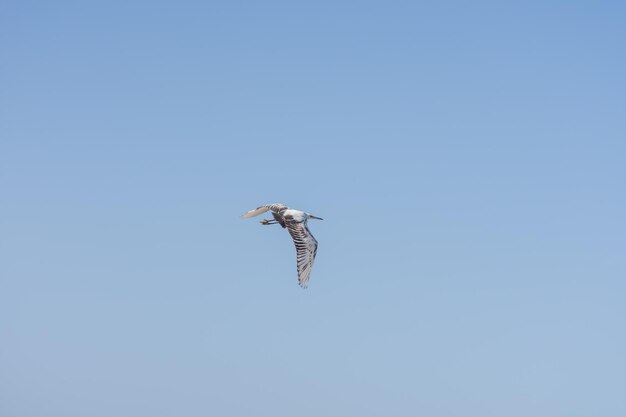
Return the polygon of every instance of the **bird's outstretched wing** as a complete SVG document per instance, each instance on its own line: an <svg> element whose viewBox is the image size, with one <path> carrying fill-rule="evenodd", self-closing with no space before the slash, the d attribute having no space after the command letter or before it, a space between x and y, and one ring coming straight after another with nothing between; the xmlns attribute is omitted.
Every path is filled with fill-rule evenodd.
<svg viewBox="0 0 626 417"><path fill-rule="evenodd" d="M259 207L244 214L239 217L244 218L250 218L264 213L270 210L277 213L283 211L289 207L282 204L268 204Z"/></svg>
<svg viewBox="0 0 626 417"><path fill-rule="evenodd" d="M241 215L240 217L243 218L250 218L259 215L268 211L270 207L264 206L262 206L255 209Z"/></svg>
<svg viewBox="0 0 626 417"><path fill-rule="evenodd" d="M299 284L304 288L307 287L313 265L317 250L318 243L308 229L306 223L286 220L286 225L295 245L297 254L297 267Z"/></svg>

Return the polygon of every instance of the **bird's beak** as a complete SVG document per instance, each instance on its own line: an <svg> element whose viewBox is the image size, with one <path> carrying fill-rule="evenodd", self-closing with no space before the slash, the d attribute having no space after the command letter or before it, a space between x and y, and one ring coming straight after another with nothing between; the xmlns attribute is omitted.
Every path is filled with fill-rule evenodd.
<svg viewBox="0 0 626 417"><path fill-rule="evenodd" d="M324 220L321 218L316 216L310 215L308 216L313 219Z"/></svg>

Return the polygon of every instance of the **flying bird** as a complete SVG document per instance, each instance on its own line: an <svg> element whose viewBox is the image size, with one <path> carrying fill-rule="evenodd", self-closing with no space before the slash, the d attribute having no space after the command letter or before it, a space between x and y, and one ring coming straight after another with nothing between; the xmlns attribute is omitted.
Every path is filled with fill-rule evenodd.
<svg viewBox="0 0 626 417"><path fill-rule="evenodd" d="M317 250L318 243L309 230L307 226L308 219L315 219L322 220L324 219L299 210L292 209L282 204L267 204L259 207L240 216L242 218L248 218L256 216L271 210L274 220L263 220L259 223L263 225L279 224L287 229L292 238L296 248L298 277L299 285L306 289L307 287Z"/></svg>

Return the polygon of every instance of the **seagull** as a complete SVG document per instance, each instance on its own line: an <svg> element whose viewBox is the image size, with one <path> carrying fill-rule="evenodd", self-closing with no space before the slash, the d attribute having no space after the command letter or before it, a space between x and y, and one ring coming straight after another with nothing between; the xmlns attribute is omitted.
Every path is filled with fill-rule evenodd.
<svg viewBox="0 0 626 417"><path fill-rule="evenodd" d="M298 279L300 287L307 288L318 245L317 241L310 232L307 226L308 219L315 219L322 220L324 219L299 210L291 209L283 204L278 203L276 204L269 204L261 206L240 216L242 218L250 218L256 216L271 210L274 220L260 220L262 225L280 224L282 228L286 228L291 236L295 245L297 254L297 263Z"/></svg>

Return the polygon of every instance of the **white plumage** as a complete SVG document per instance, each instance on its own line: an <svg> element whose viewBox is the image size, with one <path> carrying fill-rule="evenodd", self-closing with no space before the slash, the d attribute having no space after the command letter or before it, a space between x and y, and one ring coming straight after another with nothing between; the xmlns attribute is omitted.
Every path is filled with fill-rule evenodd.
<svg viewBox="0 0 626 417"><path fill-rule="evenodd" d="M317 250L318 243L309 230L307 224L308 219L322 219L305 212L298 210L292 209L282 204L267 204L259 207L242 215L241 218L248 218L256 216L271 210L274 220L261 220L262 225L278 224L287 229L291 236L296 247L298 279L300 284L303 288L307 287Z"/></svg>
<svg viewBox="0 0 626 417"><path fill-rule="evenodd" d="M248 218L256 216L266 212L269 210L269 207L265 206L263 206L248 212L240 216L242 218Z"/></svg>

